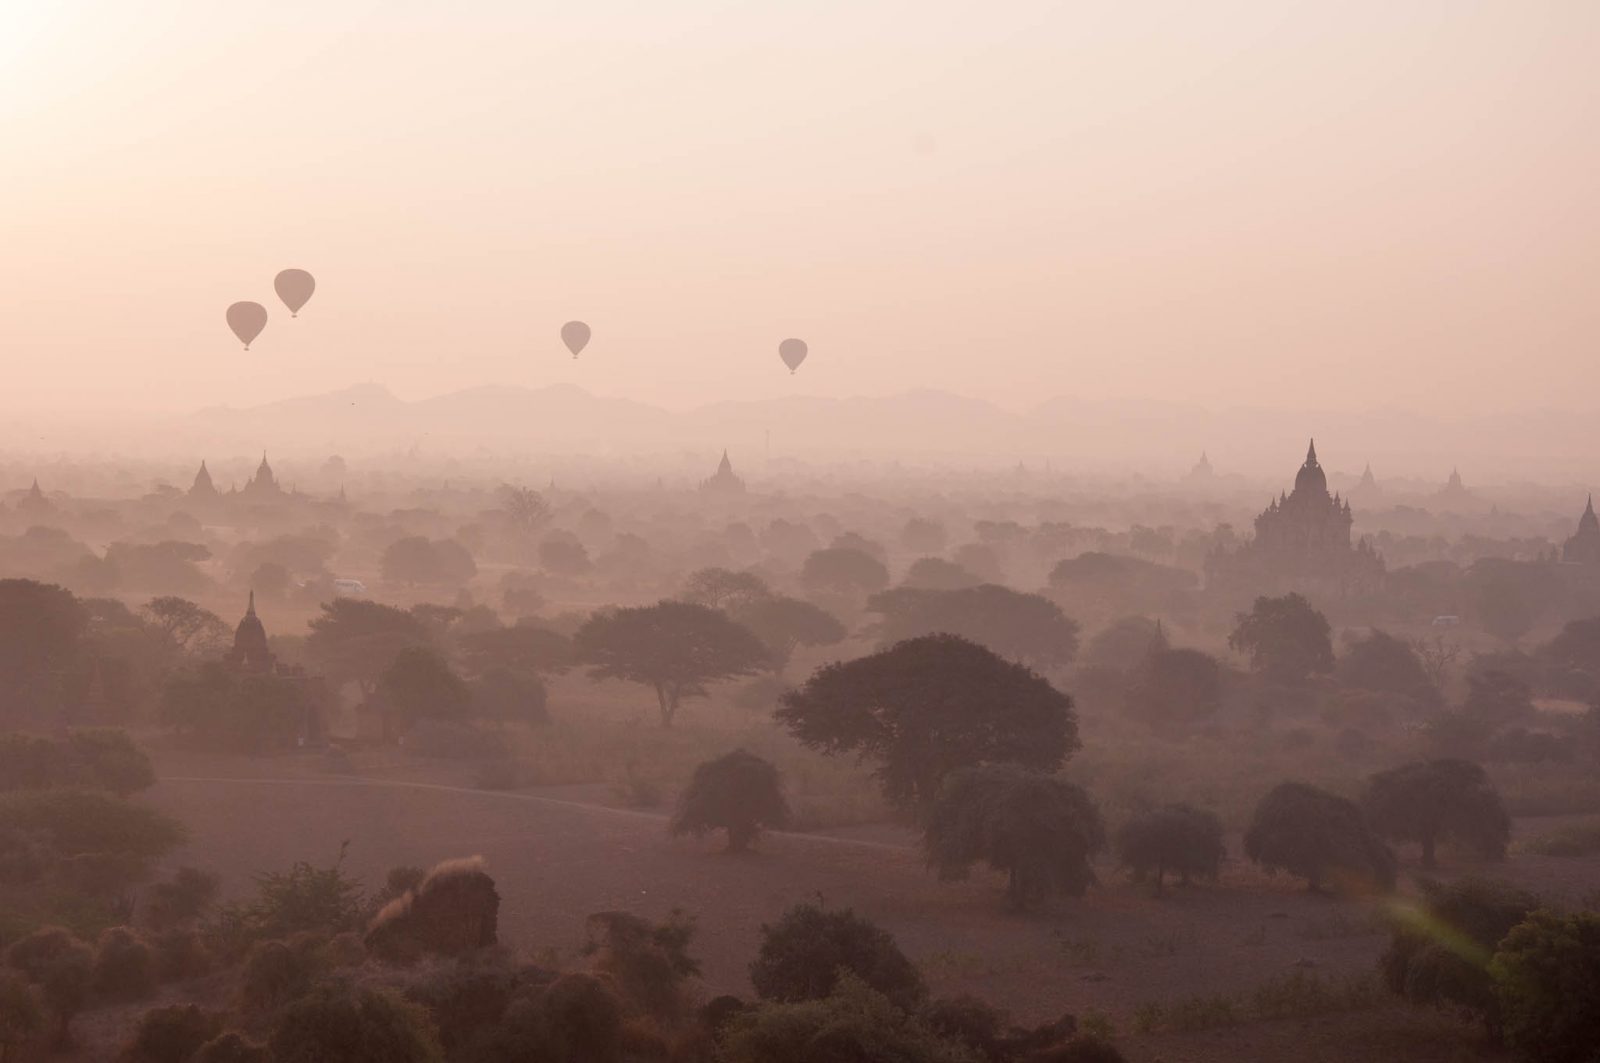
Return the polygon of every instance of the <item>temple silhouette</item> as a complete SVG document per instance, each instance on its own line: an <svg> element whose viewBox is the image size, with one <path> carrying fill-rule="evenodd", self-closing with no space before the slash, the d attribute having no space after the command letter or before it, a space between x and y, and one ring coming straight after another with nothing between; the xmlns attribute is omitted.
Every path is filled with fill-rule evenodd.
<svg viewBox="0 0 1600 1063"><path fill-rule="evenodd" d="M1591 565L1600 565L1600 521L1595 512L1591 495L1574 535L1565 541L1562 552L1562 561L1568 563Z"/></svg>
<svg viewBox="0 0 1600 1063"><path fill-rule="evenodd" d="M1319 462L1312 440L1291 492L1281 493L1254 521L1254 538L1235 550L1213 554L1207 561L1208 578L1211 582L1273 584L1289 589L1335 590L1348 593L1370 588L1383 579L1384 562L1365 539L1352 544L1353 515L1349 501L1329 492L1326 475Z"/></svg>
<svg viewBox="0 0 1600 1063"><path fill-rule="evenodd" d="M734 473L726 448L714 476L701 483L699 489L706 492L725 494L740 494L746 491L745 482Z"/></svg>

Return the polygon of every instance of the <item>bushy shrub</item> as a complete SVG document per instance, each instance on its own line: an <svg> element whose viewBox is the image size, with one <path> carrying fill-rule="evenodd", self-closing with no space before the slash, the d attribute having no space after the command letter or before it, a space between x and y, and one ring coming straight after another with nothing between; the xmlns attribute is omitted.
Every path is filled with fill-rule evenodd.
<svg viewBox="0 0 1600 1063"><path fill-rule="evenodd" d="M374 954L394 962L404 962L426 953L456 955L496 944L499 897L492 879L483 869L481 857L440 862L418 884L387 904L374 918L365 937L366 948Z"/></svg>
<svg viewBox="0 0 1600 1063"><path fill-rule="evenodd" d="M59 926L46 926L35 930L11 944L5 954L6 964L22 972L31 981L39 981L47 967L58 957L81 943L70 930Z"/></svg>
<svg viewBox="0 0 1600 1063"><path fill-rule="evenodd" d="M946 1040L849 971L843 971L827 996L790 1002L768 1001L737 1016L729 1023L722 1041L722 1058L728 1063L829 1063L834 1060L911 1061L918 1063L970 1063L973 1057L964 1047Z"/></svg>
<svg viewBox="0 0 1600 1063"><path fill-rule="evenodd" d="M151 1009L143 1015L121 1056L123 1063L186 1063L200 1047L220 1034L222 1023L218 1016L191 1003Z"/></svg>
<svg viewBox="0 0 1600 1063"><path fill-rule="evenodd" d="M1496 789L1481 766L1455 758L1415 762L1371 776L1362 802L1368 822L1382 835L1396 841L1415 841L1421 843L1423 867L1434 867L1436 842L1447 837L1470 845L1487 859L1504 859L1511 823Z"/></svg>
<svg viewBox="0 0 1600 1063"><path fill-rule="evenodd" d="M160 981L179 981L198 977L208 972L212 966L212 957L201 934L192 928L176 927L161 931L153 936L151 944L154 951L157 975Z"/></svg>
<svg viewBox="0 0 1600 1063"><path fill-rule="evenodd" d="M324 869L299 861L287 872L271 872L255 875L257 895L253 901L223 906L218 912L214 930L230 949L245 950L255 941L286 937L305 932L331 935L360 927L363 909L360 883L342 874L342 851L340 861Z"/></svg>
<svg viewBox="0 0 1600 1063"><path fill-rule="evenodd" d="M123 797L153 785L156 778L148 756L134 744L124 731L111 729L84 729L71 731L65 738L34 736L15 732L0 734L0 790L36 790L56 788L78 788L107 791Z"/></svg>
<svg viewBox="0 0 1600 1063"><path fill-rule="evenodd" d="M200 1046L188 1063L272 1063L267 1047L250 1041L237 1032L230 1031L221 1034Z"/></svg>
<svg viewBox="0 0 1600 1063"><path fill-rule="evenodd" d="M1490 966L1506 1042L1530 1063L1592 1063L1600 1042L1600 914L1588 911L1565 915L1541 909L1511 930L1500 944Z"/></svg>
<svg viewBox="0 0 1600 1063"><path fill-rule="evenodd" d="M0 1058L8 1055L11 1048L27 1043L43 1028L45 1017L33 988L19 976L0 970Z"/></svg>
<svg viewBox="0 0 1600 1063"><path fill-rule="evenodd" d="M583 949L597 970L611 977L625 997L654 1015L669 1017L681 1012L683 983L700 972L699 963L688 955L688 946L694 934L694 921L675 909L663 923L653 923L626 912L607 912L590 915L587 920L588 939Z"/></svg>
<svg viewBox="0 0 1600 1063"><path fill-rule="evenodd" d="M273 1063L439 1063L444 1057L433 1026L425 1008L408 1002L389 990L358 986L327 985L285 1006L268 1040Z"/></svg>
<svg viewBox="0 0 1600 1063"><path fill-rule="evenodd" d="M220 886L217 875L185 866L177 869L170 879L153 884L146 892L142 913L145 923L156 929L165 929L198 919L215 901Z"/></svg>
<svg viewBox="0 0 1600 1063"><path fill-rule="evenodd" d="M788 909L776 924L763 925L759 954L750 967L751 980L760 998L787 1003L822 999L833 993L841 971L847 972L873 990L883 994L903 1008L916 1008L928 995L922 977L887 932L848 909L828 910L804 903Z"/></svg>
<svg viewBox="0 0 1600 1063"><path fill-rule="evenodd" d="M112 927L102 933L97 943L93 974L94 989L97 994L112 999L139 999L152 993L156 984L156 971L154 954L149 945L138 933L126 927Z"/></svg>
<svg viewBox="0 0 1600 1063"><path fill-rule="evenodd" d="M56 1046L63 1047L71 1043L70 1027L72 1020L87 1003L93 986L95 952L82 942L73 942L68 948L52 957L36 980L41 993L56 1021Z"/></svg>
<svg viewBox="0 0 1600 1063"><path fill-rule="evenodd" d="M308 992L324 968L313 936L305 935L291 941L271 940L257 943L246 956L239 984L240 1004L248 1010L265 1012L274 1010Z"/></svg>

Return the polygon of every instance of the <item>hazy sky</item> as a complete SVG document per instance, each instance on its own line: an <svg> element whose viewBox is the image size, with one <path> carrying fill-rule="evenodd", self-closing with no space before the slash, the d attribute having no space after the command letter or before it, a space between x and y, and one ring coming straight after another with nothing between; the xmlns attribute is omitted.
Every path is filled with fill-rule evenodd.
<svg viewBox="0 0 1600 1063"><path fill-rule="evenodd" d="M1600 4L1590 0L1116 3L829 0L498 2L0 0L0 346L9 367L0 411L241 404L377 379L409 398L481 384L563 382L679 406L721 398L884 392L920 384L1021 404L1053 394L1472 410L1592 403L1600 371ZM238 298L266 302L273 320L247 355L225 330L223 308ZM288 265L313 271L319 292L295 322L272 296L271 276ZM556 333L573 316L594 326L593 346L575 364ZM811 360L791 378L775 350L791 334L811 343Z"/></svg>

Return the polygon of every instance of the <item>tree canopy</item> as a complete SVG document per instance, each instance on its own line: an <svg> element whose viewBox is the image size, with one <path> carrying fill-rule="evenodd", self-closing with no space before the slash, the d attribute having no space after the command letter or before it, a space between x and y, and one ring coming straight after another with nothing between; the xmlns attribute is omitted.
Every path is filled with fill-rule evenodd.
<svg viewBox="0 0 1600 1063"><path fill-rule="evenodd" d="M418 618L405 611L363 599L340 598L321 606L322 613L311 621L306 646L307 655L321 667L329 681L337 686L350 682L358 683L365 695L371 693L380 675L387 669L401 649L426 645L429 640L426 628Z"/></svg>
<svg viewBox="0 0 1600 1063"><path fill-rule="evenodd" d="M700 836L711 830L727 830L729 852L744 852L762 828L781 828L787 824L789 812L780 784L777 768L770 762L740 748L697 766L670 824L671 833Z"/></svg>
<svg viewBox="0 0 1600 1063"><path fill-rule="evenodd" d="M1018 592L994 583L974 587L940 591L901 587L877 593L868 600L867 609L881 615L880 645L891 645L912 637L943 632L958 635L988 647L998 654L1040 668L1063 666L1071 662L1078 649L1078 624L1066 617L1055 603L1039 595Z"/></svg>
<svg viewBox="0 0 1600 1063"><path fill-rule="evenodd" d="M576 632L573 642L577 659L590 664L589 676L596 679L620 679L650 686L655 690L662 724L671 727L683 699L705 696L707 683L753 673L768 665L768 650L754 634L718 610L686 602L665 600L651 606L619 608L597 612Z"/></svg>
<svg viewBox="0 0 1600 1063"><path fill-rule="evenodd" d="M831 547L812 552L804 561L801 572L801 582L808 590L847 594L865 594L883 589L889 583L889 573L883 562L863 551L848 547Z"/></svg>
<svg viewBox="0 0 1600 1063"><path fill-rule="evenodd" d="M1192 878L1215 879L1225 854L1222 823L1214 813L1183 803L1173 803L1135 815L1116 834L1116 849L1120 862L1132 871L1136 881L1153 876L1156 894L1163 892L1165 873L1176 873L1184 884Z"/></svg>
<svg viewBox="0 0 1600 1063"><path fill-rule="evenodd" d="M776 924L762 926L762 940L757 957L750 965L750 978L760 998L784 1003L823 999L833 993L842 972L847 972L905 1008L914 1008L926 999L927 991L923 979L889 933L848 909L825 909L817 905L801 904L788 909Z"/></svg>
<svg viewBox="0 0 1600 1063"><path fill-rule="evenodd" d="M1246 855L1269 871L1282 869L1307 880L1313 892L1329 884L1350 892L1392 887L1396 877L1396 857L1370 829L1357 805L1345 799L1303 783L1285 782L1272 789L1258 804L1244 839Z"/></svg>
<svg viewBox="0 0 1600 1063"><path fill-rule="evenodd" d="M798 647L834 644L844 639L848 633L844 625L830 613L811 602L787 596L762 596L731 609L733 617L758 637L767 648L773 673L781 674Z"/></svg>
<svg viewBox="0 0 1600 1063"><path fill-rule="evenodd" d="M866 657L821 667L803 686L784 695L776 715L802 743L828 754L854 753L877 764L876 774L890 803L914 814L927 807L950 771L988 761L1008 761L1045 771L1055 770L1079 745L1072 699L1025 666L1002 659L991 650L955 635L939 634L911 639Z"/></svg>
<svg viewBox="0 0 1600 1063"><path fill-rule="evenodd" d="M1448 838L1467 844L1489 859L1504 859L1510 835L1510 820L1498 792L1481 766L1467 761L1447 758L1408 764L1370 776L1363 802L1367 818L1377 832L1393 841L1421 843L1423 867L1434 868L1436 842Z"/></svg>
<svg viewBox="0 0 1600 1063"><path fill-rule="evenodd" d="M1310 676L1328 673L1335 667L1330 626L1326 618L1299 594L1292 593L1279 597L1258 597L1249 613L1239 615L1234 629L1229 638L1229 647L1248 655L1253 669L1278 682L1297 684L1305 682Z"/></svg>
<svg viewBox="0 0 1600 1063"><path fill-rule="evenodd" d="M928 864L945 880L966 878L974 864L982 862L1008 876L1007 898L1013 908L1022 910L1054 894L1082 895L1095 878L1089 859L1105 844L1105 831L1095 805L1081 788L1058 778L1011 764L985 764L956 770L945 779L926 816L923 845Z"/></svg>

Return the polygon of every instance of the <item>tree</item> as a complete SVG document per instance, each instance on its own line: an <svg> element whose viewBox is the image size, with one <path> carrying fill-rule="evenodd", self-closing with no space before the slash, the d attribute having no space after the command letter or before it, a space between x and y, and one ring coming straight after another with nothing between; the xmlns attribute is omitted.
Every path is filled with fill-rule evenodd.
<svg viewBox="0 0 1600 1063"><path fill-rule="evenodd" d="M371 695L380 675L393 663L400 649L427 645L427 630L416 617L402 610L362 599L341 598L321 606L322 613L311 621L306 646L307 655L322 668L329 681L337 686L352 682L359 686L363 695Z"/></svg>
<svg viewBox="0 0 1600 1063"><path fill-rule="evenodd" d="M1089 860L1105 843L1104 829L1095 805L1081 788L1057 778L1010 764L985 764L956 770L945 779L927 815L923 843L927 861L944 881L966 878L973 864L981 861L1008 876L1007 898L1013 909L1023 910L1053 894L1081 896L1095 879Z"/></svg>
<svg viewBox="0 0 1600 1063"><path fill-rule="evenodd" d="M401 649L379 679L376 690L378 704L382 712L385 741L390 740L410 729L420 718L459 720L468 716L472 705L471 693L465 682L458 677L439 654L426 647L412 646Z"/></svg>
<svg viewBox="0 0 1600 1063"><path fill-rule="evenodd" d="M221 1017L192 1004L179 1004L148 1010L141 1018L130 1041L125 1047L120 1058L125 1063L171 1063L189 1060L202 1045L221 1033Z"/></svg>
<svg viewBox="0 0 1600 1063"><path fill-rule="evenodd" d="M542 494L530 488L503 483L498 491L501 508L507 521L514 529L525 534L533 532L549 518L550 506Z"/></svg>
<svg viewBox="0 0 1600 1063"><path fill-rule="evenodd" d="M1363 802L1366 817L1378 834L1397 842L1416 841L1422 846L1422 867L1435 868L1435 845L1440 839L1451 838L1471 846L1487 859L1504 860L1510 834L1510 819L1496 789L1481 766L1460 759L1441 759L1411 763L1370 776Z"/></svg>
<svg viewBox="0 0 1600 1063"><path fill-rule="evenodd" d="M782 828L788 822L788 808L782 792L776 767L767 760L737 748L732 752L697 766L669 827L674 835L690 834L699 837L712 830L727 830L729 852L744 852L762 828Z"/></svg>
<svg viewBox="0 0 1600 1063"><path fill-rule="evenodd" d="M318 695L326 689L303 680L269 673L242 673L229 668L222 661L207 661L195 667L172 672L163 683L156 709L157 719L185 736L194 746L214 751L256 755L293 749L304 735L312 732L319 705Z"/></svg>
<svg viewBox="0 0 1600 1063"><path fill-rule="evenodd" d="M413 586L417 584L457 585L466 583L477 574L476 564L466 548L453 539L431 540L421 536L411 536L393 542L384 551L381 563L382 576L385 581Z"/></svg>
<svg viewBox="0 0 1600 1063"><path fill-rule="evenodd" d="M468 633L458 639L459 658L468 673L481 675L495 669L506 669L527 674L548 674L563 672L571 663L573 651L571 640L564 635L532 623L518 623L513 625Z"/></svg>
<svg viewBox="0 0 1600 1063"><path fill-rule="evenodd" d="M1115 669L1130 673L1143 665L1154 651L1169 648L1169 643L1159 622L1140 616L1129 616L1116 621L1090 639L1085 649L1081 664L1088 667Z"/></svg>
<svg viewBox="0 0 1600 1063"><path fill-rule="evenodd" d="M923 557L913 562L907 569L901 587L928 590L955 590L979 586L984 582L980 576L950 561L937 557Z"/></svg>
<svg viewBox="0 0 1600 1063"><path fill-rule="evenodd" d="M1335 678L1342 686L1411 698L1425 706L1437 706L1441 700L1439 689L1433 683L1412 645L1383 631L1374 629L1364 638L1354 643L1336 665Z"/></svg>
<svg viewBox="0 0 1600 1063"><path fill-rule="evenodd" d="M561 575L575 576L588 572L593 565L583 543L568 533L556 532L542 540L538 549L538 556L542 568Z"/></svg>
<svg viewBox="0 0 1600 1063"><path fill-rule="evenodd" d="M1474 671L1467 676L1468 692L1461 708L1462 713L1473 720L1493 728L1529 719L1536 714L1531 688L1527 682L1510 673L1492 669Z"/></svg>
<svg viewBox="0 0 1600 1063"><path fill-rule="evenodd" d="M1292 593L1276 598L1258 596L1250 613L1236 616L1236 627L1229 637L1229 647L1249 655L1252 668L1279 682L1294 684L1304 683L1312 674L1328 674L1334 665L1330 626L1324 616L1299 594Z"/></svg>
<svg viewBox="0 0 1600 1063"><path fill-rule="evenodd" d="M1379 970L1389 989L1412 1003L1463 1008L1481 1017L1492 1038L1498 1040L1501 1026L1489 961L1500 941L1540 905L1535 896L1507 884L1464 878L1448 884L1421 881L1422 901L1416 908L1400 908L1390 942L1379 961Z"/></svg>
<svg viewBox="0 0 1600 1063"><path fill-rule="evenodd" d="M888 570L881 561L867 553L852 548L827 548L811 552L804 561L800 576L802 584L811 591L844 594L865 594L883 589L889 582Z"/></svg>
<svg viewBox="0 0 1600 1063"><path fill-rule="evenodd" d="M1317 892L1329 881L1346 890L1393 887L1396 873L1395 855L1369 828L1358 806L1352 802L1303 783L1285 782L1272 789L1258 804L1244 839L1246 855L1269 872L1281 869L1307 879L1310 890Z"/></svg>
<svg viewBox="0 0 1600 1063"><path fill-rule="evenodd" d="M766 598L771 594L770 588L760 576L752 572L738 572L718 567L707 567L691 573L679 594L681 600L715 609L722 609L734 614L753 603Z"/></svg>
<svg viewBox="0 0 1600 1063"><path fill-rule="evenodd" d="M1221 668L1216 659L1198 650L1155 646L1145 658L1125 696L1124 706L1129 715L1157 729L1196 722L1213 716L1220 707L1222 698Z"/></svg>
<svg viewBox="0 0 1600 1063"><path fill-rule="evenodd" d="M76 788L101 789L123 796L152 786L156 778L149 758L123 731L111 729L78 729L60 737L41 737L18 733L0 733L0 791L21 789Z"/></svg>
<svg viewBox="0 0 1600 1063"><path fill-rule="evenodd" d="M231 633L226 623L214 613L177 595L152 598L141 610L145 622L157 631L174 652L182 654L211 655L220 654L227 645Z"/></svg>
<svg viewBox="0 0 1600 1063"><path fill-rule="evenodd" d="M1064 666L1075 656L1078 646L1078 625L1066 617L1055 603L1039 595L1021 593L996 584L984 584L976 587L946 591L928 591L902 587L875 594L868 601L867 610L881 614L880 643L887 646L908 638L942 632L961 636L986 646L1005 657L1042 668Z"/></svg>
<svg viewBox="0 0 1600 1063"><path fill-rule="evenodd" d="M907 521L899 537L900 545L909 552L927 554L935 554L944 550L946 543L946 533L944 527L936 521L920 517L913 517Z"/></svg>
<svg viewBox="0 0 1600 1063"><path fill-rule="evenodd" d="M83 641L88 622L86 611L72 594L59 586L23 579L0 579L0 690L6 693L0 700L0 727L16 727L29 724L64 722L86 684L88 675L83 666Z"/></svg>
<svg viewBox="0 0 1600 1063"><path fill-rule="evenodd" d="M1054 771L1079 745L1072 699L1025 666L1004 660L988 649L954 635L941 634L914 638L869 656L820 668L802 687L785 694L775 715L803 744L831 755L849 753L878 762L876 774L890 803L913 814L929 805L949 771L987 761L1007 761L1044 771Z"/></svg>
<svg viewBox="0 0 1600 1063"><path fill-rule="evenodd" d="M1540 909L1510 931L1500 944L1490 966L1506 1042L1526 1060L1542 1063L1593 1063L1600 1040L1600 914L1587 911L1565 914Z"/></svg>
<svg viewBox="0 0 1600 1063"><path fill-rule="evenodd" d="M718 1058L728 1063L842 1063L848 1061L895 1063L970 1063L975 1057L963 1047L939 1037L924 1022L848 971L840 973L837 986L825 997L791 1002L769 1002L732 1016L722 1033Z"/></svg>
<svg viewBox="0 0 1600 1063"><path fill-rule="evenodd" d="M762 938L757 957L750 965L750 979L761 999L788 1003L822 999L834 993L842 972L847 972L904 1009L915 1008L926 999L927 989L919 972L903 953L889 933L848 909L826 910L817 905L803 904L789 908L776 924L762 925Z"/></svg>
<svg viewBox="0 0 1600 1063"><path fill-rule="evenodd" d="M57 1048L65 1048L71 1044L71 1021L83 1008L89 999L93 981L95 957L93 951L85 944L74 941L55 955L44 966L37 981L44 1000L55 1016L57 1025L55 1040Z"/></svg>
<svg viewBox="0 0 1600 1063"><path fill-rule="evenodd" d="M597 973L611 977L624 995L658 1017L667 1018L682 1013L682 983L701 972L698 963L687 952L695 930L694 920L675 908L664 922L656 923L625 912L606 912L591 914L586 921L587 940L583 949Z"/></svg>
<svg viewBox="0 0 1600 1063"><path fill-rule="evenodd" d="M368 950L391 960L409 961L423 954L460 955L495 945L497 941L499 895L480 858L448 860L432 867L419 883L385 905L371 921L364 940Z"/></svg>
<svg viewBox="0 0 1600 1063"><path fill-rule="evenodd" d="M1164 892L1164 876L1169 871L1178 874L1183 885L1192 878L1215 879L1225 853L1222 824L1216 813L1176 802L1136 815L1116 833L1116 850L1121 863L1132 871L1136 881L1142 881L1153 874L1156 895Z"/></svg>
<svg viewBox="0 0 1600 1063"><path fill-rule="evenodd" d="M468 683L472 715L494 721L540 725L550 722L547 707L548 694L544 684L537 675L499 667L485 672Z"/></svg>
<svg viewBox="0 0 1600 1063"><path fill-rule="evenodd" d="M281 1012L268 1042L274 1063L438 1063L444 1059L434 1027L425 1008L408 1002L391 990L361 986L326 985L293 1002Z"/></svg>
<svg viewBox="0 0 1600 1063"><path fill-rule="evenodd" d="M834 644L844 639L848 633L843 624L825 610L807 601L785 596L766 596L748 602L731 610L733 617L758 637L767 648L773 674L781 675L796 649L801 645L812 646Z"/></svg>
<svg viewBox="0 0 1600 1063"><path fill-rule="evenodd" d="M22 979L8 972L0 971L0 1063L6 1063L13 1058L11 1050L26 1043L41 1030L44 1024L44 1015L33 989Z"/></svg>
<svg viewBox="0 0 1600 1063"><path fill-rule="evenodd" d="M665 600L651 606L613 609L594 613L573 638L577 658L590 664L589 676L594 679L619 679L651 686L656 692L662 726L671 726L683 699L706 696L706 683L751 674L767 666L767 651L755 635L722 613L698 604Z"/></svg>

